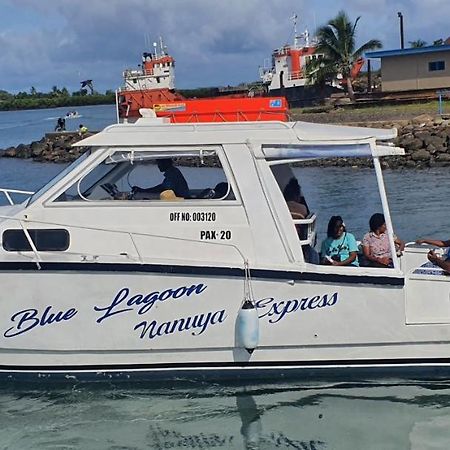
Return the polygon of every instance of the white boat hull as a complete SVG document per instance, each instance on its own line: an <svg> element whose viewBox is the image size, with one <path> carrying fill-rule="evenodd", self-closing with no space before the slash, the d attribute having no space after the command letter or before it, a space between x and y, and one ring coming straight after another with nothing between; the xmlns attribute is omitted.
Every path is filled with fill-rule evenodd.
<svg viewBox="0 0 450 450"><path fill-rule="evenodd" d="M127 271L125 265L83 264L78 264L50 264L38 270L29 265L29 271L2 271L0 280L3 290L1 306L2 328L0 358L1 372L10 376L27 375L121 376L138 375L165 376L169 371L173 376L199 373L225 377L241 374L247 376L293 371L299 369L334 369L338 368L397 367L405 369L433 366L445 367L450 364L450 324L406 325L404 289L397 278L375 277L371 280L343 278L338 288L335 283L308 280L309 275L272 271L265 276L264 270L253 275L253 289L259 316L260 338L258 347L251 355L238 343L236 324L243 297L244 278L239 269L223 269L223 276L210 274L220 269L142 266L138 272Z"/></svg>

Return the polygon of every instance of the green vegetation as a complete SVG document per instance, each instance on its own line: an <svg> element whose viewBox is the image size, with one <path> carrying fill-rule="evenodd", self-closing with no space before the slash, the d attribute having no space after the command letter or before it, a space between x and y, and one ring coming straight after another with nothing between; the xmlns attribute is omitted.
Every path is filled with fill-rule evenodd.
<svg viewBox="0 0 450 450"><path fill-rule="evenodd" d="M6 111L9 110L34 109L64 107L70 107L105 104L115 104L115 93L109 90L102 94L95 92L90 96L85 88L70 94L66 88L59 89L57 86L53 86L52 90L47 93L38 92L34 87L31 87L30 92L20 92L16 94L12 94L0 89L0 110Z"/></svg>
<svg viewBox="0 0 450 450"><path fill-rule="evenodd" d="M320 27L317 31L318 43L316 53L325 55L324 56L313 60L306 66L309 81L319 86L332 81L340 74L346 82L346 85L349 97L354 101L354 92L351 75L353 67L366 51L374 49L381 48L383 44L378 40L372 39L356 49L355 45L356 29L360 17L352 24L345 11L340 11L336 17L332 19L324 26Z"/></svg>
<svg viewBox="0 0 450 450"><path fill-rule="evenodd" d="M326 123L346 123L367 122L388 121L409 120L420 115L425 114L435 116L438 111L438 101L428 101L423 103L417 103L394 105L385 105L367 106L355 108L350 107L344 108L323 107L299 108L292 109L290 113L292 120L308 121ZM444 113L450 114L450 100L444 101Z"/></svg>

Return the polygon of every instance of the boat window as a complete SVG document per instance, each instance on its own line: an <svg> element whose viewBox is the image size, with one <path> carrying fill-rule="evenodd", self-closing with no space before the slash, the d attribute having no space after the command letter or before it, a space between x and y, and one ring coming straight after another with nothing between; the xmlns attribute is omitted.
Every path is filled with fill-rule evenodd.
<svg viewBox="0 0 450 450"><path fill-rule="evenodd" d="M76 167L80 165L91 153L90 149L82 155L77 159L69 165L53 178L31 196L28 202L27 206L31 204L44 194L69 173Z"/></svg>
<svg viewBox="0 0 450 450"><path fill-rule="evenodd" d="M77 181L56 198L56 202L75 201L93 201L116 200L128 201L141 200L147 201L155 200L159 201L202 200L208 201L215 200L234 200L235 197L216 150L204 149L198 150L161 152L136 150L118 150L107 157L92 170Z"/></svg>
<svg viewBox="0 0 450 450"><path fill-rule="evenodd" d="M27 229L29 235L38 251L63 251L67 250L70 244L70 239L69 232L65 229ZM11 229L3 231L2 240L2 244L5 251L33 251L26 235L22 229Z"/></svg>
<svg viewBox="0 0 450 450"><path fill-rule="evenodd" d="M291 240L300 243L306 261L312 263L320 263L318 256L321 251L323 242L327 240L328 228L331 217L341 216L345 224L343 238L343 247L333 247L334 242L325 243L323 247L330 251L330 259L335 256L344 257L346 251L351 252L350 248L356 248L359 266L364 266L384 270L392 265L377 266L366 260L363 253L362 242L364 238L370 231L370 219L376 213L384 213L377 182L377 178L374 170L370 168L362 168L358 170L332 166L331 164L322 166L310 165L307 161L293 160L285 161L272 159L270 167L277 184L285 200L284 207L287 207L293 222L292 231L297 234L297 239ZM294 189L294 184L298 182L299 188ZM334 271L334 266L330 265L330 270ZM338 250L338 254L334 255L334 250ZM290 183L292 188L286 188Z"/></svg>

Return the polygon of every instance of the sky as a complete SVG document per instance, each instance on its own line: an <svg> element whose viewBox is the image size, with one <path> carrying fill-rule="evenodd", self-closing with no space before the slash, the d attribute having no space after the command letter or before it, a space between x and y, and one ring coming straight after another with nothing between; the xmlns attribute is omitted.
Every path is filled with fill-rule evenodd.
<svg viewBox="0 0 450 450"><path fill-rule="evenodd" d="M123 69L138 67L142 52L151 50L152 43L162 37L169 53L176 59L176 88L185 89L200 87L233 85L258 80L258 69L276 48L293 41L293 24L291 18L295 12L298 17L298 32L308 29L311 36L315 30L343 10L354 20L361 15L357 30L357 46L373 38L381 40L385 49L400 48L398 11L402 12L404 19L405 42L421 39L431 44L435 40L450 37L450 0L254 0L0 0L0 89L10 92L29 91L33 85L38 91L49 92L53 86L66 87L71 91L78 90L82 80L93 79L96 91L114 90L122 84Z"/></svg>

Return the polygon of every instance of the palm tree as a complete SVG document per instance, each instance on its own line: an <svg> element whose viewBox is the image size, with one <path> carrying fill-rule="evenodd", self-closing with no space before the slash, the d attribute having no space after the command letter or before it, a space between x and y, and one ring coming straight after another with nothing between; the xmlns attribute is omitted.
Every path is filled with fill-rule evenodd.
<svg viewBox="0 0 450 450"><path fill-rule="evenodd" d="M409 41L410 47L413 48L421 48L427 46L427 42L421 39L417 39L416 41Z"/></svg>
<svg viewBox="0 0 450 450"><path fill-rule="evenodd" d="M316 33L318 41L316 53L325 55L313 60L306 66L307 75L310 82L319 83L330 82L339 75L345 80L349 97L354 101L354 93L351 75L353 67L358 60L366 51L381 48L382 44L379 40L375 39L370 40L355 50L355 42L356 28L360 18L359 16L352 25L345 11L340 11L337 16L329 21L326 25L319 28Z"/></svg>

